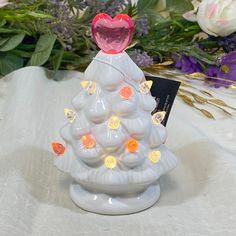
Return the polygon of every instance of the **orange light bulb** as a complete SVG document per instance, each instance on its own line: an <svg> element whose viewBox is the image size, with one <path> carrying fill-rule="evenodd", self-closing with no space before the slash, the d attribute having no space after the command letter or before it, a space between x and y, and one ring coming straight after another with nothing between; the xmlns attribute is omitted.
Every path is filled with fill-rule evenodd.
<svg viewBox="0 0 236 236"><path fill-rule="evenodd" d="M132 88L130 86L127 86L123 87L120 91L120 96L125 99L127 100L132 96L133 92Z"/></svg>
<svg viewBox="0 0 236 236"><path fill-rule="evenodd" d="M66 149L63 144L62 144L55 142L51 144L54 152L59 156L63 155L64 154Z"/></svg>
<svg viewBox="0 0 236 236"><path fill-rule="evenodd" d="M128 141L126 146L130 153L131 152L133 153L137 151L139 146L137 141L135 139L132 139L128 140Z"/></svg>
<svg viewBox="0 0 236 236"><path fill-rule="evenodd" d="M93 135L88 134L83 136L82 137L82 142L84 147L88 149L93 148L95 145L95 141L93 137L91 136Z"/></svg>

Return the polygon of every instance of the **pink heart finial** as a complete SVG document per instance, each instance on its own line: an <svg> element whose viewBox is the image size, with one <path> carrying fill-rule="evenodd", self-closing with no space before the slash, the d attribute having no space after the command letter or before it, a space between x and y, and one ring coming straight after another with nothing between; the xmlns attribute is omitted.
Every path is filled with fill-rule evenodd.
<svg viewBox="0 0 236 236"><path fill-rule="evenodd" d="M92 23L92 33L95 40L99 48L106 53L111 54L116 54L120 53L124 51L131 41L134 33L134 24L132 20L128 15L124 14L119 14L114 18L113 19L108 15L104 13L99 13L101 14L96 15L93 20Z"/></svg>

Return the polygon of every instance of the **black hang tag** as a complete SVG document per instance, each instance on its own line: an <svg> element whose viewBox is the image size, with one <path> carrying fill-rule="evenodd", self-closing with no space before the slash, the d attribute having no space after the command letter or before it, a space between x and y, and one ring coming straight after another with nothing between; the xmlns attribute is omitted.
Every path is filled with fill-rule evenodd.
<svg viewBox="0 0 236 236"><path fill-rule="evenodd" d="M173 104L178 91L179 87L181 83L177 81L162 78L153 76L145 76L147 81L148 80L152 80L153 84L151 90L151 95L155 97L157 104L156 108L155 109L152 113L153 114L160 111L165 111L166 113L164 120L162 122L163 125L166 126L170 113Z"/></svg>

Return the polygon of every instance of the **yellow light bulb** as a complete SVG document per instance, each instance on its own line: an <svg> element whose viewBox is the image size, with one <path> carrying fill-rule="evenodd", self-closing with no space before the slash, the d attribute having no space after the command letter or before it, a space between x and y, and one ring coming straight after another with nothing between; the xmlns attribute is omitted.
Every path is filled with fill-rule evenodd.
<svg viewBox="0 0 236 236"><path fill-rule="evenodd" d="M86 89L87 85L88 85L89 81L83 80L82 82L81 80L81 85L83 89Z"/></svg>
<svg viewBox="0 0 236 236"><path fill-rule="evenodd" d="M76 112L70 109L65 108L64 111L65 116L71 124L72 123L73 123L77 115Z"/></svg>
<svg viewBox="0 0 236 236"><path fill-rule="evenodd" d="M161 152L158 150L154 151L153 151L149 153L148 158L149 160L155 164L159 162L161 159Z"/></svg>
<svg viewBox="0 0 236 236"><path fill-rule="evenodd" d="M163 112L158 112L152 115L152 120L154 124L161 124L161 122L165 119L166 113L165 111L161 111Z"/></svg>
<svg viewBox="0 0 236 236"><path fill-rule="evenodd" d="M109 119L108 124L109 129L113 129L114 130L119 128L120 126L120 120L117 116L113 116Z"/></svg>
<svg viewBox="0 0 236 236"><path fill-rule="evenodd" d="M90 81L87 87L87 90L89 94L95 94L96 92L96 83L94 81Z"/></svg>
<svg viewBox="0 0 236 236"><path fill-rule="evenodd" d="M84 90L85 90L90 94L95 94L96 92L96 83L93 81L89 81L83 80L82 82L81 80L81 85Z"/></svg>
<svg viewBox="0 0 236 236"><path fill-rule="evenodd" d="M106 168L111 169L115 168L117 165L117 161L115 157L113 156L107 156L104 161L104 164Z"/></svg>
<svg viewBox="0 0 236 236"><path fill-rule="evenodd" d="M146 94L149 93L151 88L153 84L153 81L151 80L147 80L149 81L145 81L140 84L140 91L142 94Z"/></svg>

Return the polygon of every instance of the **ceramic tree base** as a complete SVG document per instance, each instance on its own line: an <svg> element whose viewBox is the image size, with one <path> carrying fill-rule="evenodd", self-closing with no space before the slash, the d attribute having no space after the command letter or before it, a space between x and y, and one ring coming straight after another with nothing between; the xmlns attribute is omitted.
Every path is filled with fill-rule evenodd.
<svg viewBox="0 0 236 236"><path fill-rule="evenodd" d="M122 177L128 176L128 173L119 173L113 170L107 170L105 171L101 168L95 171L88 170L88 169L74 158L73 152L70 148L66 155L62 158L55 159L55 164L57 168L71 174L75 182L70 187L70 194L71 198L76 205L82 209L99 214L116 215L135 213L147 209L156 203L160 196L160 188L158 182L159 177L176 167L177 163L176 157L163 145L158 149L160 149L164 157L155 167L154 172L150 169L146 171L140 171L130 170L129 175L130 182L122 185L113 184L108 184L109 178L112 180L111 176L118 181L115 183L122 182ZM136 181L132 180L132 176L139 176ZM104 174L106 178L101 178ZM88 182L89 179L93 179L92 181Z"/></svg>
<svg viewBox="0 0 236 236"><path fill-rule="evenodd" d="M101 214L112 215L116 215L129 214L139 212L146 209L150 207L156 203L160 196L160 188L158 183L149 186L144 192L132 193L120 195L110 195L102 193L94 193L89 191L77 184L71 184L70 189L70 195L73 202L81 208L87 211L96 213Z"/></svg>

